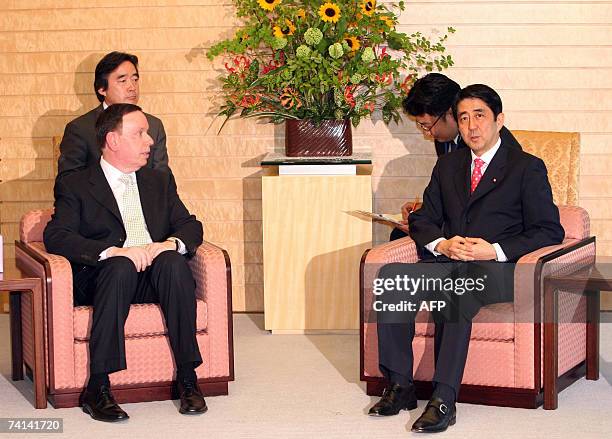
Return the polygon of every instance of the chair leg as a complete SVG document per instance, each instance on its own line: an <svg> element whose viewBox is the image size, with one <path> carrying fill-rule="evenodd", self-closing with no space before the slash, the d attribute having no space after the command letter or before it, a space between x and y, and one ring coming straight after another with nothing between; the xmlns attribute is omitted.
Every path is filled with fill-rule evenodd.
<svg viewBox="0 0 612 439"><path fill-rule="evenodd" d="M12 380L15 381L23 380L23 360L22 341L21 318L21 294L18 292L11 292L9 301L10 323L11 352L12 362Z"/></svg>
<svg viewBox="0 0 612 439"><path fill-rule="evenodd" d="M600 291L589 291L584 293L587 295L587 347L586 376L586 380L599 380L599 334L600 312Z"/></svg>
<svg viewBox="0 0 612 439"><path fill-rule="evenodd" d="M545 288L544 297L544 410L555 410L558 406L558 389L557 385L558 369L558 298L555 289L552 285L547 284Z"/></svg>

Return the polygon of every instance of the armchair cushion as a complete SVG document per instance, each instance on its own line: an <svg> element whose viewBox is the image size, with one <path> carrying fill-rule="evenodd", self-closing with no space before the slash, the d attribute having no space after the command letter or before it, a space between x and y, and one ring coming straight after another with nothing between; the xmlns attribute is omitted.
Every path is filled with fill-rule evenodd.
<svg viewBox="0 0 612 439"><path fill-rule="evenodd" d="M131 304L129 315L125 325L125 333L126 339L130 338L147 336L166 335L167 331L164 322L163 314L158 304ZM85 341L89 340L93 316L93 308L88 306L79 306L74 308L74 339L78 341ZM201 300L196 300L196 332L205 331L207 322L207 304Z"/></svg>

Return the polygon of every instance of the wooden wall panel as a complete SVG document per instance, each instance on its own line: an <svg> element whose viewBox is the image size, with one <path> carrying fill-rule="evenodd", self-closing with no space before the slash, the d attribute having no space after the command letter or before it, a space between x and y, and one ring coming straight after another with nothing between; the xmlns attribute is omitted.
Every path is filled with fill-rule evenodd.
<svg viewBox="0 0 612 439"><path fill-rule="evenodd" d="M5 251L10 258L20 215L27 210L52 205L54 161L52 137L62 135L66 122L97 105L92 91L93 71L102 54L112 50L131 51L140 57L142 107L163 119L167 131L170 163L177 176L179 190L189 208L205 223L205 238L228 249L234 269L234 308L238 311L263 309L261 245L261 172L258 163L266 152L283 148L283 128L249 121L232 121L217 135L221 120L214 120L215 98L219 90L216 77L223 67L221 62L210 63L202 54L211 43L230 33L235 23L230 0L5 0L0 5L0 228L5 238ZM464 85L479 81L497 88L505 102L507 126L512 129L575 131L581 132L580 204L589 210L600 255L612 255L612 187L611 183L612 105L612 1L577 0L422 0L408 3L406 13L400 18L400 29L436 35L450 24L457 29L447 45L457 64L446 73ZM372 179L375 210L396 213L403 201L421 195L435 161L432 144L419 133L412 121L386 127L382 122L365 122L353 133L356 151L372 151L374 162ZM373 238L379 243L388 239L389 228L376 225Z"/></svg>

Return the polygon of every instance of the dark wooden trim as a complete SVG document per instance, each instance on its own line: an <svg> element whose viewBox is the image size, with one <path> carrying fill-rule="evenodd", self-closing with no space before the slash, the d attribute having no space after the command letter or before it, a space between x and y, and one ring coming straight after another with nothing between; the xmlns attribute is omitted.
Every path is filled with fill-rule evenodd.
<svg viewBox="0 0 612 439"><path fill-rule="evenodd" d="M587 380L599 380L599 363L600 317L600 291L586 291L587 299L587 353L586 376Z"/></svg>
<svg viewBox="0 0 612 439"><path fill-rule="evenodd" d="M21 294L31 294L32 337L33 353L33 379L35 395L35 408L43 408L47 407L45 373L44 326L42 290L42 280L38 277L21 278L1 280L1 289L10 291L10 316L12 364L12 376L16 379L23 379L23 344L21 327L22 323L22 317Z"/></svg>
<svg viewBox="0 0 612 439"><path fill-rule="evenodd" d="M49 380L48 392L55 388L54 377L54 351L53 338L48 335L53 333L53 317L52 294L52 284L50 264L49 261L30 248L28 244L16 239L15 246L17 247L34 260L42 265L45 273L45 279L43 279L43 311L47 316L47 323L45 328L44 339L47 345L47 350L48 354L46 359L46 363ZM46 385L46 376L45 383Z"/></svg>
<svg viewBox="0 0 612 439"><path fill-rule="evenodd" d="M367 249L363 254L360 261L359 276L359 292L360 296L359 298L360 340L360 380L364 382L367 378L365 375L364 353L365 354L364 346L365 340L365 332L364 328L365 326L364 313L365 277L365 269L366 259L371 249Z"/></svg>
<svg viewBox="0 0 612 439"><path fill-rule="evenodd" d="M23 353L22 336L21 313L21 297L19 293L11 294L10 292L9 297L10 320L11 348L12 374L12 380L15 381L23 380Z"/></svg>
<svg viewBox="0 0 612 439"><path fill-rule="evenodd" d="M117 386L112 388L113 394L118 403L148 402L153 401L176 399L173 383L164 383L157 385L126 387ZM69 392L57 393L49 396L49 400L54 408L70 408L79 406L79 399L82 389L73 389ZM198 380L200 388L205 396L216 396L228 394L228 381L211 382L203 380Z"/></svg>
<svg viewBox="0 0 612 439"><path fill-rule="evenodd" d="M498 387L474 385L465 384L461 386L458 402L466 403L507 407L526 408L534 409L542 405L544 400L543 396L543 392L532 389ZM568 371L558 378L557 385L560 392L579 379L585 376L586 370L585 362L582 362ZM366 385L366 393L370 396L381 396L385 385L385 380L381 377L368 377ZM427 400L431 397L432 389L432 382L416 381L415 386L418 399Z"/></svg>
<svg viewBox="0 0 612 439"><path fill-rule="evenodd" d="M233 297L231 267L231 261L228 252L221 248L226 264L227 300L228 338L229 368L229 381L234 381L235 377L234 370L234 351L233 328Z"/></svg>

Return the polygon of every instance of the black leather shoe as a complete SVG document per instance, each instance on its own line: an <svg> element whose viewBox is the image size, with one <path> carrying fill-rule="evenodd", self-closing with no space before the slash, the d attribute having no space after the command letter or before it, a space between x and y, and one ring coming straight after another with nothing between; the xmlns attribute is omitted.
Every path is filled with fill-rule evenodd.
<svg viewBox="0 0 612 439"><path fill-rule="evenodd" d="M95 420L106 422L116 422L130 419L127 413L121 409L114 399L109 387L107 385L103 385L96 391L89 391L86 389L82 394L80 400L83 412L87 413Z"/></svg>
<svg viewBox="0 0 612 439"><path fill-rule="evenodd" d="M197 383L197 382L186 380L177 380L177 389L181 402L179 410L180 414L199 414L207 411L207 406L205 400Z"/></svg>
<svg viewBox="0 0 612 439"><path fill-rule="evenodd" d="M388 387L385 388L382 398L372 407L370 409L368 413L371 416L388 416L397 415L400 410L411 410L417 408L417 400L414 387L413 385L404 387L392 382Z"/></svg>
<svg viewBox="0 0 612 439"><path fill-rule="evenodd" d="M439 398L432 398L427 405L423 413L413 425L411 430L412 432L429 433L440 432L445 431L448 427L456 423L456 409L454 403L447 403Z"/></svg>

